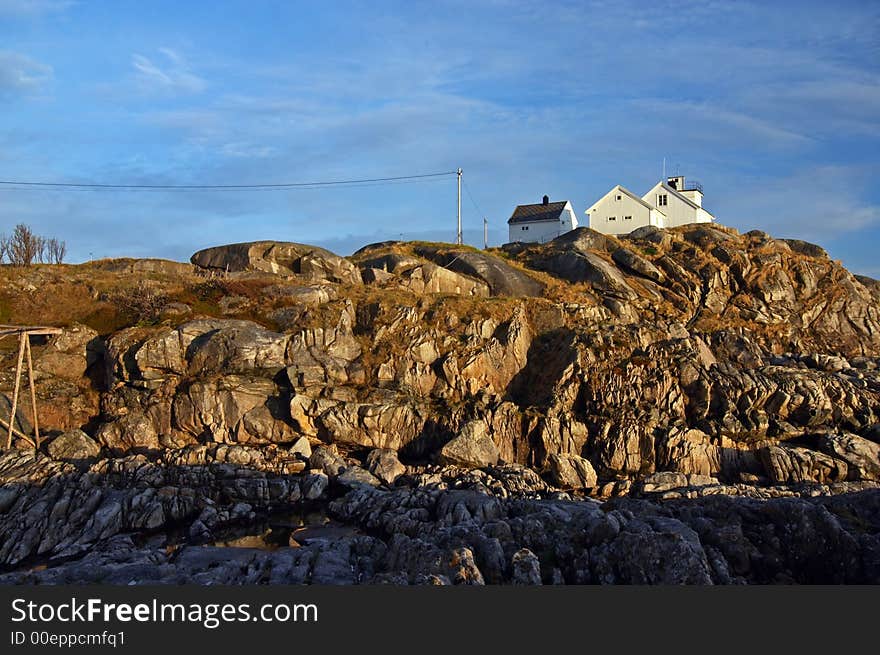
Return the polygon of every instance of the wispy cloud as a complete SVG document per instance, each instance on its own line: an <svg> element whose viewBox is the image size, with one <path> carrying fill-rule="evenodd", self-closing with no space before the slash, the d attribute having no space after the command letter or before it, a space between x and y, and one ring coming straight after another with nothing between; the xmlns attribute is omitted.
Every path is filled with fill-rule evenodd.
<svg viewBox="0 0 880 655"><path fill-rule="evenodd" d="M820 242L880 226L880 205L864 199L864 188L873 181L867 173L854 166L822 166L804 168L784 177L745 180L732 190L720 190L714 199L725 207L724 222L743 229L760 228L776 236L797 237Z"/></svg>
<svg viewBox="0 0 880 655"><path fill-rule="evenodd" d="M692 130L697 122L702 128L708 128L708 135L715 140L722 140L731 143L742 143L743 139L752 140L758 139L766 146L786 147L807 144L813 139L785 126L750 113L728 109L719 105L706 102L676 101L662 99L634 100L635 105L649 112L655 112L663 115L667 122L677 123L682 128Z"/></svg>
<svg viewBox="0 0 880 655"><path fill-rule="evenodd" d="M158 61L137 53L133 54L131 60L138 82L142 89L149 91L157 91L181 93L201 93L207 86L207 82L192 72L188 64L180 54L170 48L160 48L158 51L162 58Z"/></svg>
<svg viewBox="0 0 880 655"><path fill-rule="evenodd" d="M52 79L53 73L52 67L34 60L22 54L6 51L0 51L0 98L5 98L36 94Z"/></svg>
<svg viewBox="0 0 880 655"><path fill-rule="evenodd" d="M32 16L55 12L61 12L76 4L73 0L0 0L0 15L17 16Z"/></svg>

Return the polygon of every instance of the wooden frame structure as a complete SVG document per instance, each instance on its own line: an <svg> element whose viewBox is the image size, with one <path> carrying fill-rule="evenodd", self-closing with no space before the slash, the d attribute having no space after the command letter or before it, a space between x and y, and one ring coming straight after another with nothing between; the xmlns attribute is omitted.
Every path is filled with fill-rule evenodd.
<svg viewBox="0 0 880 655"><path fill-rule="evenodd" d="M62 334L62 329L57 327L0 325L0 339L10 336L18 335L19 344L15 374L14 389L11 404L10 416L8 424L0 417L0 426L8 430L6 444L7 449L11 449L13 434L31 443L37 450L40 445L39 421L38 420L36 398L30 340L30 336L44 336ZM33 439L14 428L19 395L22 369L26 356L28 379L32 409L34 435Z"/></svg>

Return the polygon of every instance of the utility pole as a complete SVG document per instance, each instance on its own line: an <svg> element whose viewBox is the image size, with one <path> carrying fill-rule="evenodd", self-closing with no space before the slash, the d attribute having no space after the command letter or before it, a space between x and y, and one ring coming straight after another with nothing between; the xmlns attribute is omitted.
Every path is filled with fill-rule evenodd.
<svg viewBox="0 0 880 655"><path fill-rule="evenodd" d="M458 167L457 172L457 238L456 243L460 245L463 241L462 240L461 207L461 187L462 169Z"/></svg>
<svg viewBox="0 0 880 655"><path fill-rule="evenodd" d="M488 220L484 217L483 221L484 223L484 250L488 250Z"/></svg>

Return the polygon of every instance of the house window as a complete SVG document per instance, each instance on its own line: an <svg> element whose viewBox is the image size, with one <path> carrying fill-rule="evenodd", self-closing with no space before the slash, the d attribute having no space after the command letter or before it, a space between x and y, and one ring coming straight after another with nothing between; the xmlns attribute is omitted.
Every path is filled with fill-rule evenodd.
<svg viewBox="0 0 880 655"><path fill-rule="evenodd" d="M658 194L657 199L658 199L657 206L667 206L667 198L668 198L667 194Z"/></svg>
<svg viewBox="0 0 880 655"><path fill-rule="evenodd" d="M624 220L631 220L632 218L632 216L626 216L625 215Z"/></svg>
<svg viewBox="0 0 880 655"><path fill-rule="evenodd" d="M617 201L619 201L623 198L622 197L621 195L617 195L616 198Z"/></svg>
<svg viewBox="0 0 880 655"><path fill-rule="evenodd" d="M522 229L524 231L528 230L528 226L523 226Z"/></svg>
<svg viewBox="0 0 880 655"><path fill-rule="evenodd" d="M616 217L614 216L612 216L608 218L608 221L616 221Z"/></svg>

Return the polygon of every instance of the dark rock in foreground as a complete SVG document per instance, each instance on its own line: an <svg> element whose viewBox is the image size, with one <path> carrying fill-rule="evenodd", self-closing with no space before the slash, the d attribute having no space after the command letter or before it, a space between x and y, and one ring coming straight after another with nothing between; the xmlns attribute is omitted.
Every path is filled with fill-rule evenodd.
<svg viewBox="0 0 880 655"><path fill-rule="evenodd" d="M529 469L509 465L477 470L410 466L392 487L385 485L350 460L325 451L312 462L336 473L302 472L304 465L253 448L221 446L185 450L152 464L141 456L97 462L88 470L15 451L0 456L0 472L7 482L0 496L0 557L8 572L0 576L3 584L109 583L114 584L302 584L625 584L880 583L880 489L849 483L831 487L767 488L762 499L734 494L755 494L753 487L695 487L696 498L661 501L623 497L603 503L554 491ZM324 512L330 519L305 527L271 518L281 512Z"/></svg>

